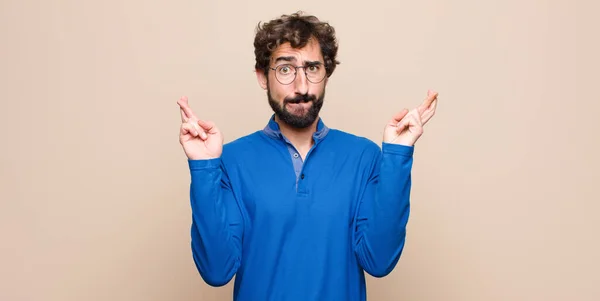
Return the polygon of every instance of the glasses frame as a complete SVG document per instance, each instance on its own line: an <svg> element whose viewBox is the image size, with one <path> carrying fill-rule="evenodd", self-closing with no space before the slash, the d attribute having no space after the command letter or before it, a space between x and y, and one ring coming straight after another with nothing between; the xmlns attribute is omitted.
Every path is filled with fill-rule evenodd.
<svg viewBox="0 0 600 301"><path fill-rule="evenodd" d="M316 82L310 80L307 73L306 68L309 67L316 66L320 66L325 69L325 65L321 62L313 64L296 66L292 64L283 64L279 65L274 68L273 67L269 67L269 69L273 70L276 72L278 67L286 66L293 67L294 69L294 76L292 80L288 83L282 83L277 76L277 73L275 73L275 77L278 82L283 85L289 85L293 83L296 80L299 68L303 68L305 70L303 70L307 80L312 83L315 84L321 83L327 76L327 72L326 69L323 78Z"/></svg>

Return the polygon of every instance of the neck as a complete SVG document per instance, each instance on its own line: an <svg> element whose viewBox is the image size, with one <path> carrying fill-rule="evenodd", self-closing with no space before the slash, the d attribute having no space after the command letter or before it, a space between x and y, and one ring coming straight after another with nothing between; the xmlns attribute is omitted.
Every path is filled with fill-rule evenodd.
<svg viewBox="0 0 600 301"><path fill-rule="evenodd" d="M318 117L313 124L305 128L301 129L295 128L290 126L284 122L281 122L279 118L275 115L275 120L278 124L282 133L292 144L300 153L303 159L314 144L313 135L316 131L318 122Z"/></svg>

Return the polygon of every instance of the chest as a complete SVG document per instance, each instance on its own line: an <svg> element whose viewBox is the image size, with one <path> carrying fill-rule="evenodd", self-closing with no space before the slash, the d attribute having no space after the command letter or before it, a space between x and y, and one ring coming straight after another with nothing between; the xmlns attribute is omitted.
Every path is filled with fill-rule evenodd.
<svg viewBox="0 0 600 301"><path fill-rule="evenodd" d="M238 170L241 186L241 200L250 222L254 224L282 227L306 223L308 225L317 223L322 224L325 220L332 227L346 227L352 222L364 180L355 160L346 154L333 152L311 152L303 162L299 163L288 152L282 151L244 165L245 168Z"/></svg>

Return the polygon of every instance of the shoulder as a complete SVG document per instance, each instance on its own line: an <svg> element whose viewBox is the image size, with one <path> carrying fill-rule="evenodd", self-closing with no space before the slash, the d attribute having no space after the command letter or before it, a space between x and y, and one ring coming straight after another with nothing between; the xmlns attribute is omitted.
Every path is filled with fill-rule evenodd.
<svg viewBox="0 0 600 301"><path fill-rule="evenodd" d="M351 149L362 153L376 154L381 152L381 147L373 141L365 137L356 135L354 134L337 129L330 129L328 135L331 135L326 139L331 139L332 144L336 145L336 146L345 148L347 150Z"/></svg>
<svg viewBox="0 0 600 301"><path fill-rule="evenodd" d="M223 155L232 155L237 156L244 153L244 150L246 150L250 147L252 147L260 143L263 138L259 130L252 133L235 139L229 142L223 144Z"/></svg>
<svg viewBox="0 0 600 301"><path fill-rule="evenodd" d="M354 162L360 166L363 166L369 168L381 158L382 150L380 146L366 137L360 136L337 129L330 129L328 136L325 140L328 140L327 144L329 148L333 148L333 151L337 153L337 157L344 158L350 162Z"/></svg>
<svg viewBox="0 0 600 301"><path fill-rule="evenodd" d="M255 160L257 155L260 154L267 144L265 143L268 138L259 130L252 133L235 139L223 145L222 159L225 163L246 162L249 160Z"/></svg>

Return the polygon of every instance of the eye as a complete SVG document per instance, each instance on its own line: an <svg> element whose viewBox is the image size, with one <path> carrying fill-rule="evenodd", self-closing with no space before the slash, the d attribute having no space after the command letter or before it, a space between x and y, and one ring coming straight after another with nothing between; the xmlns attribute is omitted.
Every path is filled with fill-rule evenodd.
<svg viewBox="0 0 600 301"><path fill-rule="evenodd" d="M312 65L307 68L307 71L312 73L316 73L320 70L320 66L318 65Z"/></svg>
<svg viewBox="0 0 600 301"><path fill-rule="evenodd" d="M283 75L287 75L291 73L292 72L292 68L288 65L281 65L279 68L279 73Z"/></svg>

